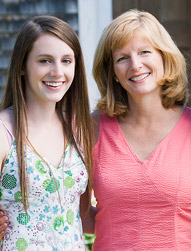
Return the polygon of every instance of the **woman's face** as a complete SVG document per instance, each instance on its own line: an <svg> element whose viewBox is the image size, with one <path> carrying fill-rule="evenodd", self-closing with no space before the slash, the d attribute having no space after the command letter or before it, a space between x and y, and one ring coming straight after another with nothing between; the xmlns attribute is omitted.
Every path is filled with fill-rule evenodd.
<svg viewBox="0 0 191 251"><path fill-rule="evenodd" d="M36 40L30 53L29 54L26 65L26 71L24 74L27 80L26 87L26 99L27 103L31 102L51 102L55 103L61 100L71 85L74 77L75 67L75 57L74 52L67 44L57 37L53 35L49 34L43 34Z"/></svg>
<svg viewBox="0 0 191 251"><path fill-rule="evenodd" d="M115 50L113 54L114 66L114 71L117 78L124 89L128 92L128 96L135 97L151 94L155 94L160 95L160 87L158 83L162 78L164 74L164 70L163 61L162 57L159 51L154 48L150 43L146 36L140 35L142 34L135 33L128 43L124 45L124 47Z"/></svg>

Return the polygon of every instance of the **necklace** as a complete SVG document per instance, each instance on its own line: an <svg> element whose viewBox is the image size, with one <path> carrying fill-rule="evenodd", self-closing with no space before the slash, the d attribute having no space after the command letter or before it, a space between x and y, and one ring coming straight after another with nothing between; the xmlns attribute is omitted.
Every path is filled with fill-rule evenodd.
<svg viewBox="0 0 191 251"><path fill-rule="evenodd" d="M32 149L37 155L47 166L50 172L52 177L53 177L54 183L56 187L58 195L59 202L61 207L61 211L63 211L63 207L62 206L60 194L58 190L58 186L55 178L51 168L47 162L43 157L42 155L38 153L38 152L32 144L28 138L27 136L26 139L29 145ZM63 170L64 169L64 153L62 159L61 161L62 165ZM65 135L64 137L64 152L65 154ZM63 178L63 184L64 182L64 176Z"/></svg>

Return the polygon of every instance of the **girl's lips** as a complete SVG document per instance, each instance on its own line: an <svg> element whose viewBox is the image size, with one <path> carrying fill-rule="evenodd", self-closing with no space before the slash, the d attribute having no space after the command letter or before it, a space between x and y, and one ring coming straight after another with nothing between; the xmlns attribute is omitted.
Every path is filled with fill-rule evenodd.
<svg viewBox="0 0 191 251"><path fill-rule="evenodd" d="M57 87L62 85L63 83L64 85L64 81L58 81L60 82L52 81L43 81L44 84L50 87Z"/></svg>
<svg viewBox="0 0 191 251"><path fill-rule="evenodd" d="M139 81L144 79L150 75L150 73L144 73L146 74L142 74L138 76L132 77L129 79L132 81Z"/></svg>

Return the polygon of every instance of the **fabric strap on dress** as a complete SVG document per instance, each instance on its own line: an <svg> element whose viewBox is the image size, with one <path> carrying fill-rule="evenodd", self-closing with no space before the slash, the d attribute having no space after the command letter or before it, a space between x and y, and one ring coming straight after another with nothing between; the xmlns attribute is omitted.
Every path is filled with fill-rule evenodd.
<svg viewBox="0 0 191 251"><path fill-rule="evenodd" d="M14 137L10 130L9 129L0 117L0 121L3 125L6 131L8 141L10 146L11 146L12 143L14 139Z"/></svg>

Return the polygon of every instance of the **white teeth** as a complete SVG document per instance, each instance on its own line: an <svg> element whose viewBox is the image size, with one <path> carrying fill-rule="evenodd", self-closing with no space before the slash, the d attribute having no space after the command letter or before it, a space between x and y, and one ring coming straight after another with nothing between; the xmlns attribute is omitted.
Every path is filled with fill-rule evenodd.
<svg viewBox="0 0 191 251"><path fill-rule="evenodd" d="M139 81L145 78L150 74L148 73L146 74L144 74L134 78L129 78L134 81Z"/></svg>
<svg viewBox="0 0 191 251"><path fill-rule="evenodd" d="M61 86L63 82L55 82L57 83L53 82L44 82L46 85L55 87L60 86Z"/></svg>

